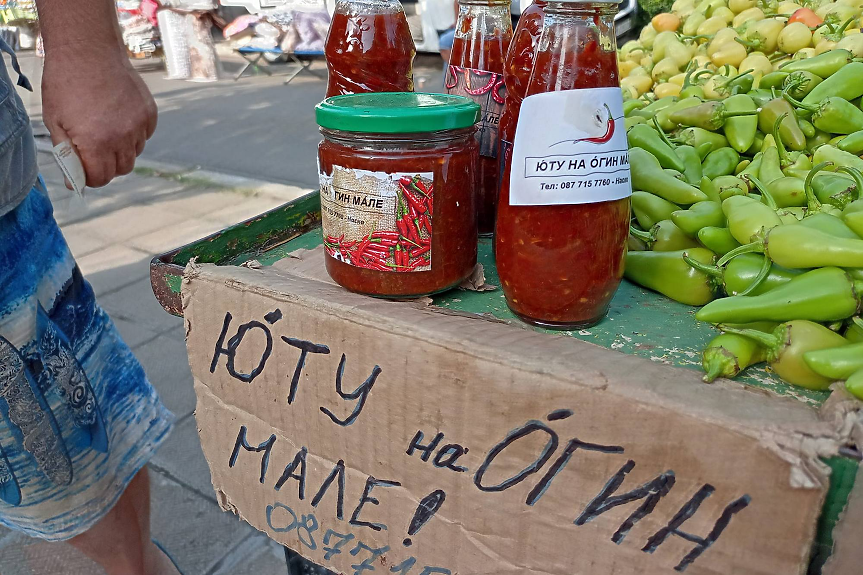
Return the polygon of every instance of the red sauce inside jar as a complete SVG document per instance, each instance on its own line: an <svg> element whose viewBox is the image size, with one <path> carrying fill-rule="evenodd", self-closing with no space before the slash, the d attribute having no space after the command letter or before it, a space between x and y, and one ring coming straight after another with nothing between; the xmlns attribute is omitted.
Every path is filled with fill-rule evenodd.
<svg viewBox="0 0 863 575"><path fill-rule="evenodd" d="M499 146L498 130L505 94L503 79L504 56L507 52L512 38L512 30L508 2L477 4L465 2L456 27L457 31L453 43L446 86L449 93L455 93L473 98L484 107L478 135L481 145L476 181L477 200L479 234L491 234L494 230L497 201L499 190L500 163L497 157ZM491 34L483 31L492 26Z"/></svg>
<svg viewBox="0 0 863 575"><path fill-rule="evenodd" d="M630 213L630 198L590 204L510 206L510 166L505 162L496 229L496 262L508 305L516 314L529 323L552 328L575 328L595 324L604 316L623 274ZM543 33L549 37L542 40L532 72L517 66L506 72L515 76L510 80L513 84L526 86L526 96L550 91L619 86L612 25L610 47L601 45L599 33L585 21L575 19L568 24L549 24L550 12L547 8ZM596 9L595 21L607 14Z"/></svg>
<svg viewBox="0 0 863 575"><path fill-rule="evenodd" d="M409 27L403 10L397 1L391 0L366 2L354 0L344 0L338 4L329 29L325 50L329 74L327 97L345 94L377 92L413 92L413 61L416 51Z"/></svg>
<svg viewBox="0 0 863 575"><path fill-rule="evenodd" d="M505 160L506 153L513 140L515 134L520 106L525 96L528 82L533 66L537 43L543 28L544 9L548 2L537 0L530 5L521 15L514 33L512 42L506 56L504 67L504 80L506 88L506 96L504 109L500 124L501 155L500 159L501 163Z"/></svg>

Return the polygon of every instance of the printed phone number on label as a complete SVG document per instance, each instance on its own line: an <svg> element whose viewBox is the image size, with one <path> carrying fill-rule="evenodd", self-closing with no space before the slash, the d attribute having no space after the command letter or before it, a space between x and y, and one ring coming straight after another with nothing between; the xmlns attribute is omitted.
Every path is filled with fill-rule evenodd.
<svg viewBox="0 0 863 575"><path fill-rule="evenodd" d="M628 184L629 180L628 175L613 177L604 177L578 180L555 183L540 183L540 190L545 191L560 190L579 189L599 187L605 187L613 185L621 185Z"/></svg>

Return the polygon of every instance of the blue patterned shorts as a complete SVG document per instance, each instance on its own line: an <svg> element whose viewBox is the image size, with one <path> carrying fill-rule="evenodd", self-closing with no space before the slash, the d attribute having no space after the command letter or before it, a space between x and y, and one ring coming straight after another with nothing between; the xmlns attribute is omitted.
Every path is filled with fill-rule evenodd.
<svg viewBox="0 0 863 575"><path fill-rule="evenodd" d="M96 303L92 289L83 278L52 215L52 208L40 180L21 205L0 218L0 524L46 540L66 540L87 530L111 509L133 477L147 462L170 432L173 418L160 401L136 359L120 337L110 319Z"/></svg>

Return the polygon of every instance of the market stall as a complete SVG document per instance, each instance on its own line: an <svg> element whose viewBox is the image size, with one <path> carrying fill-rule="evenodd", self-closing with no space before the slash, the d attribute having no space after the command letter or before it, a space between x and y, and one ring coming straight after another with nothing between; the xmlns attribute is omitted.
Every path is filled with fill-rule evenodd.
<svg viewBox="0 0 863 575"><path fill-rule="evenodd" d="M842 4L786 15L755 14L749 2L677 0L671 14L660 14L637 42L612 52L614 6L559 2L535 6L511 36L474 27L471 7L462 9L457 27L468 42L509 44L503 71L477 68L488 58L452 62L450 95L410 94L412 51L405 34L358 58L341 35L330 33L330 97L317 107L321 191L152 260L154 292L167 310L183 315L198 404L196 419L220 504L287 547L336 572L421 574L528 573L851 574L862 561L855 535L863 524L863 485L855 482L863 443L860 324L863 253L859 158L861 83L853 81L857 43L843 39L860 10L835 27ZM477 205L484 202L496 236L477 240ZM396 30L403 16L396 2L385 2L379 21ZM805 17L808 41L779 42L790 26ZM350 30L350 8L335 16L332 30ZM502 168L481 179L478 160ZM679 31L694 16L696 34ZM496 116L496 94L504 99L503 113ZM615 66L626 76L619 91Z"/></svg>

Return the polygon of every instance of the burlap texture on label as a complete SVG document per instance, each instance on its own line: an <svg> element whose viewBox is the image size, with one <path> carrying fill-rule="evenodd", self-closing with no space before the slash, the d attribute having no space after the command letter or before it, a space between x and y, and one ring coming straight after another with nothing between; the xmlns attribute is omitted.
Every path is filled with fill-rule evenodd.
<svg viewBox="0 0 863 575"><path fill-rule="evenodd" d="M374 231L396 231L396 215L398 203L398 191L397 178L381 172L370 172L334 166L332 175L321 175L322 224L324 233L339 238L343 236L346 241L361 240Z"/></svg>

